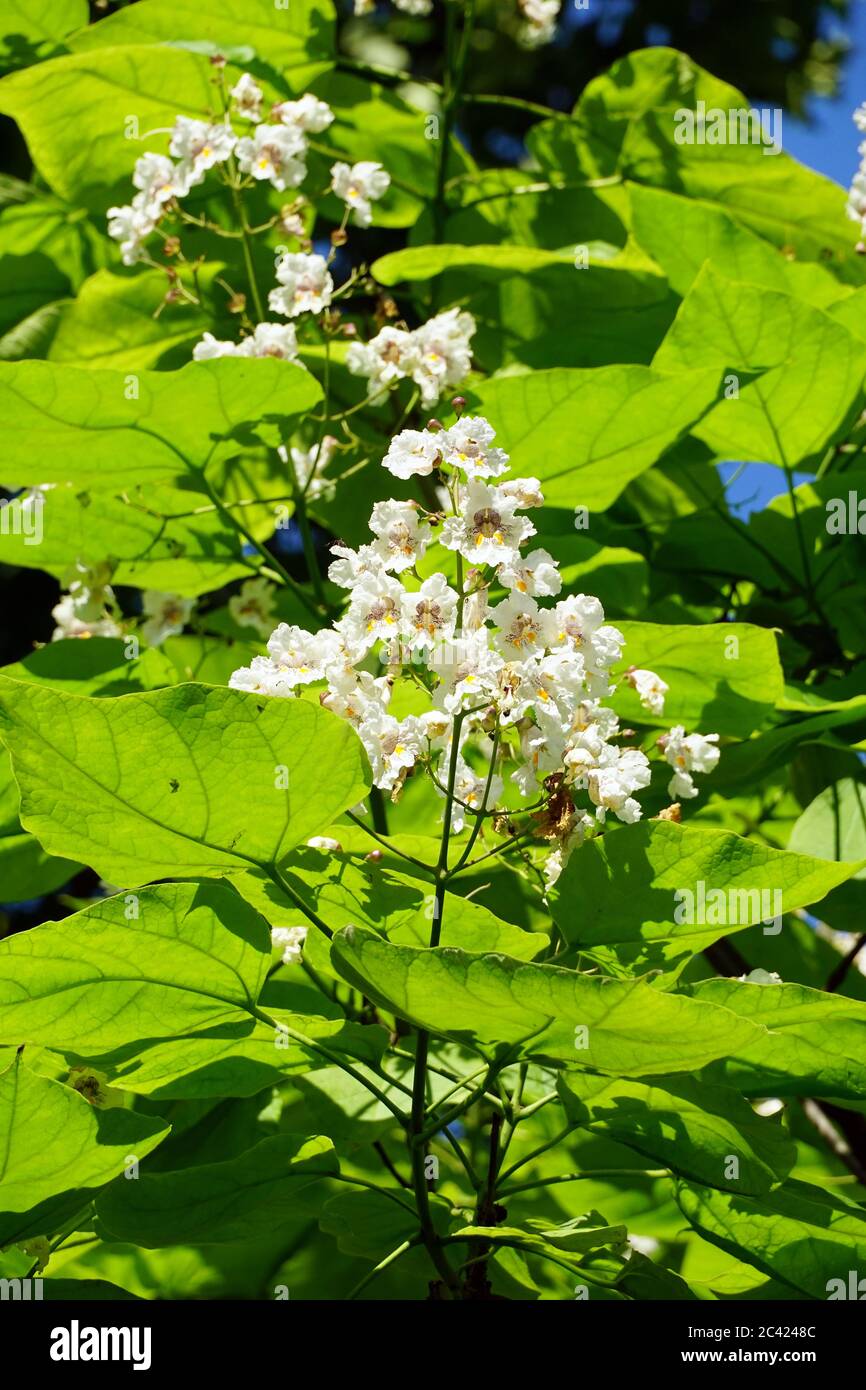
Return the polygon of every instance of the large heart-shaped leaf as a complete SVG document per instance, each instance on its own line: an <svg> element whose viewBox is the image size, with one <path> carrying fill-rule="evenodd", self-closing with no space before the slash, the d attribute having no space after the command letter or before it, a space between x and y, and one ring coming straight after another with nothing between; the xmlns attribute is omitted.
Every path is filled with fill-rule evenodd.
<svg viewBox="0 0 866 1390"><path fill-rule="evenodd" d="M136 695L91 699L5 679L0 684L0 717L22 795L21 820L53 852L89 863L109 881L131 886L167 876L222 875L250 867L274 866L287 852L360 800L366 789L365 759L360 741L347 723L306 701L275 699L191 684Z"/></svg>

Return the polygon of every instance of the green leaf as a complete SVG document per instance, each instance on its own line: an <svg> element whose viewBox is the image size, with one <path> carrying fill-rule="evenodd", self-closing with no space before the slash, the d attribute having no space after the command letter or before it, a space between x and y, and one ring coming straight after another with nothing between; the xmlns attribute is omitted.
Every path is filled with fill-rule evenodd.
<svg viewBox="0 0 866 1390"><path fill-rule="evenodd" d="M670 685L662 715L654 715L642 707L635 691L625 684L617 693L614 704L625 725L636 723L668 728L681 722L687 729L748 737L782 698L784 680L778 654L776 635L772 631L743 623L708 624L701 627L682 624L670 625L624 621L616 623L625 637L625 661L621 669L613 669L615 677L631 664L657 672Z"/></svg>
<svg viewBox="0 0 866 1390"><path fill-rule="evenodd" d="M162 1100L212 1099L255 1096L289 1076L319 1068L327 1070L330 1058L352 1058L377 1070L388 1041L385 1029L336 1019L293 1013L268 1006L267 1012L276 1025L276 1031L258 1021L217 1026L205 1032L143 1043L135 1041L104 1056L91 1054L89 1060L107 1074L113 1087Z"/></svg>
<svg viewBox="0 0 866 1390"><path fill-rule="evenodd" d="M252 1025L251 1013L265 979L270 960L270 937L264 920L220 883L177 883L147 889L137 894L107 898L76 914L0 941L0 959L3 965L0 987L0 1041L11 1043L24 1041L90 1056L138 1041L181 1036L222 1025Z"/></svg>
<svg viewBox="0 0 866 1390"><path fill-rule="evenodd" d="M628 1230L624 1225L606 1226L596 1212L555 1227L537 1222L538 1230L527 1230L510 1226L467 1226L456 1233L461 1240L483 1240L493 1246L507 1246L532 1255L536 1255L575 1272L582 1271L583 1256L598 1250L616 1250L624 1245Z"/></svg>
<svg viewBox="0 0 866 1390"><path fill-rule="evenodd" d="M0 225L0 290L2 294L0 313L0 333L5 334L40 309L70 296L87 276L111 257L111 244L103 229L98 230L80 211L44 194L4 209Z"/></svg>
<svg viewBox="0 0 866 1390"><path fill-rule="evenodd" d="M27 66L64 49L63 40L76 29L87 25L89 17L88 0L0 0L0 71Z"/></svg>
<svg viewBox="0 0 866 1390"><path fill-rule="evenodd" d="M840 279L862 284L864 271L850 252L857 233L844 214L844 197L838 185L800 164L783 151L768 155L758 142L682 143L676 138L682 122L677 113L695 109L702 100L706 110L747 111L751 103L735 88L710 75L684 53L657 46L630 54L585 87L571 121L560 118L534 127L530 144L544 171L563 177L618 175L630 181L673 190L687 197L717 203L749 228L779 248L792 247L802 261L825 259Z"/></svg>
<svg viewBox="0 0 866 1390"><path fill-rule="evenodd" d="M122 1173L132 1153L141 1160L170 1132L162 1120L119 1109L96 1110L76 1090L30 1071L18 1056L0 1076L0 1246L53 1233L89 1203L97 1191Z"/></svg>
<svg viewBox="0 0 866 1390"><path fill-rule="evenodd" d="M691 1180L730 1191L756 1195L768 1192L791 1170L797 1151L777 1121L760 1117L734 1090L685 1077L652 1079L643 1082L608 1079L572 1072L559 1076L558 1091L569 1119L590 1132L607 1136ZM729 1176L731 1155L739 1160L736 1176Z"/></svg>
<svg viewBox="0 0 866 1390"><path fill-rule="evenodd" d="M721 937L817 901L860 868L857 864L835 864L775 849L723 830L701 829L665 821L644 821L592 840L574 850L551 895L553 915L569 942L581 951L610 947L634 969L678 971L692 955Z"/></svg>
<svg viewBox="0 0 866 1390"><path fill-rule="evenodd" d="M257 1004L271 961L270 935L264 920L221 883L175 883L101 901L66 919L11 936L0 942L0 1043L33 1042L99 1066L119 1088L147 1095L178 1098L255 1094L295 1070L326 1065L329 1058L346 1053L375 1065L387 1040L381 1029L269 1008L264 1014Z"/></svg>
<svg viewBox="0 0 866 1390"><path fill-rule="evenodd" d="M134 161L143 149L127 137L129 115L135 116L141 134L172 127L177 114L207 120L214 100L210 69L206 57L169 46L147 47L124 46L55 58L10 75L0 85L0 110L19 124L35 165L54 192L101 215L112 203L127 201ZM167 137L160 135L160 152Z"/></svg>
<svg viewBox="0 0 866 1390"><path fill-rule="evenodd" d="M698 360L738 376L738 393L720 401L693 430L695 434L723 457L768 462L790 468L826 448L860 406L866 363L865 347L828 314L788 295L724 278L707 264L696 278L653 362L660 371L687 370ZM809 410L801 409L804 398L809 400Z"/></svg>
<svg viewBox="0 0 866 1390"><path fill-rule="evenodd" d="M265 1139L234 1159L172 1172L141 1174L136 1182L119 1183L101 1195L96 1203L97 1217L112 1239L132 1242L147 1249L187 1243L208 1245L247 1240L266 1234L295 1216L304 1191L339 1170L332 1142L320 1136L303 1139L286 1134Z"/></svg>
<svg viewBox="0 0 866 1390"><path fill-rule="evenodd" d="M201 303L165 304L166 282L164 272L137 267L118 273L101 269L84 281L74 301L67 306L47 355L54 362L135 372L155 367L166 368L181 367L190 361L194 344L209 330L218 338L234 340L238 337L238 324L226 311L228 296L215 282L216 276L226 276L226 266L209 263L199 268L194 287Z"/></svg>
<svg viewBox="0 0 866 1390"><path fill-rule="evenodd" d="M121 498L100 490L99 482L91 490L73 485L58 485L45 494L41 512L42 540L35 546L32 536L11 533L0 537L0 555L5 564L45 570L61 579L79 561L97 566L108 561L113 564L113 583L196 596L253 574L256 565L244 554L245 541L200 494L164 481L130 487ZM249 527L254 517L268 516L273 527L274 507L250 508L244 509L244 524Z"/></svg>
<svg viewBox="0 0 866 1390"><path fill-rule="evenodd" d="M663 269L673 289L685 296L706 261L711 261L715 270L728 278L801 297L820 309L853 294L822 266L790 260L760 236L735 222L734 218L713 203L633 183L629 188L634 234L639 243Z"/></svg>
<svg viewBox="0 0 866 1390"><path fill-rule="evenodd" d="M495 423L498 444L509 453L513 473L540 477L547 506L604 510L616 500L628 483L658 460L718 398L719 374L716 370L692 371L666 377L639 364L583 370L558 369L494 378L476 389L479 411Z"/></svg>
<svg viewBox="0 0 866 1390"><path fill-rule="evenodd" d="M145 372L134 375L39 362L0 363L0 408L17 423L6 444L3 482L17 486L59 481L106 491L119 491L118 458L124 459L122 488L200 471L243 451L243 445L263 438L274 448L283 438L286 426L282 417L304 415L322 396L315 379L299 366L273 359L248 360L224 359L189 364L177 373Z"/></svg>
<svg viewBox="0 0 866 1390"><path fill-rule="evenodd" d="M338 933L332 944L332 959L340 974L368 997L416 1025L480 1047L488 1053L540 1058L605 1072L634 1076L693 1069L734 1049L740 1026L726 1010L695 1011L691 1000L659 991L640 981L602 979L553 966L522 963L499 955L475 955L453 948L421 949L397 946L351 926ZM749 1038L759 1037L750 1025Z"/></svg>
<svg viewBox="0 0 866 1390"><path fill-rule="evenodd" d="M22 795L21 820L51 852L81 858L110 882L133 885L168 876L216 875L275 864L289 851L360 800L367 787L363 749L353 730L343 721L307 701L269 699L232 690L186 685L126 697L90 699L4 679L0 681L0 717Z"/></svg>
<svg viewBox="0 0 866 1390"><path fill-rule="evenodd" d="M850 778L830 784L806 808L793 827L789 842L790 850L810 853L821 859L840 861L866 860L866 785ZM855 877L862 878L866 875L865 868Z"/></svg>
<svg viewBox="0 0 866 1390"><path fill-rule="evenodd" d="M77 35L71 46L78 53L130 44L182 45L184 40L200 40L215 45L215 51L223 51L227 47L251 48L254 53L281 71L334 56L334 10L330 0L293 0L286 6L274 4L274 0L147 0L146 4L125 8L104 18Z"/></svg>
<svg viewBox="0 0 866 1390"><path fill-rule="evenodd" d="M702 982L691 990L694 997L723 1007L743 1018L762 1025L767 1031L745 1047L731 1047L729 1056L718 1068L721 1078L749 1096L823 1096L866 1100L866 1003L793 983L761 984L716 978Z"/></svg>
<svg viewBox="0 0 866 1390"><path fill-rule="evenodd" d="M841 1280L843 1289L849 1290L849 1271L862 1269L866 1254L866 1219L860 1209L803 1182L793 1181L762 1199L731 1195L681 1182L676 1189L676 1199L689 1221L707 1240L802 1293L817 1299L858 1296L858 1292L841 1294L831 1281Z"/></svg>

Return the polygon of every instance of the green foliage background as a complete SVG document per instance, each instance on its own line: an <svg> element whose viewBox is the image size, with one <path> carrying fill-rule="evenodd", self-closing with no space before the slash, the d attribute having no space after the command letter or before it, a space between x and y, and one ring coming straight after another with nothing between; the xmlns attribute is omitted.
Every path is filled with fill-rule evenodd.
<svg viewBox="0 0 866 1390"><path fill-rule="evenodd" d="M0 0L8 73L0 83L0 112L16 123L34 164L32 179L0 182L0 392L7 490L50 483L42 546L0 536L7 578L32 569L57 580L77 559L112 562L121 589L167 588L203 600L195 629L129 661L121 638L28 648L0 677L0 902L44 898L56 919L24 928L9 919L0 946L0 1275L27 1274L44 1237L52 1247L45 1288L165 1298L472 1297L630 1299L819 1299L866 1260L866 983L849 957L862 927L866 871L864 533L828 530L828 501L864 495L865 268L839 187L788 158L753 145L678 145L676 110L747 105L738 92L672 48L635 51L587 85L570 114L511 104L529 128L529 167L482 168L452 134L460 94L446 84L439 140L400 83L337 56L331 0L143 0L89 25L86 4ZM645 822L616 827L574 853L546 908L537 890L538 847L448 880L441 945L428 946L433 883L408 859L436 862L439 808L414 785L390 815L381 857L344 813L367 794L368 766L352 731L311 701L267 701L223 687L257 648L227 615L226 597L265 562L272 537L276 442L322 405L323 360L188 362L196 339L231 322L218 278L243 279L239 251L202 234L201 304L166 303L163 272L123 268L104 230L106 208L124 198L136 149L124 133L131 112L148 131L208 110L215 52L277 99L312 89L336 110L328 144L351 160L379 159L394 179L368 243L371 277L361 323L391 294L409 323L457 303L478 319L468 402L492 421L516 471L542 480L539 540L560 561L567 591L596 593L627 638L628 661L656 670L672 687L663 720L622 695L618 711L648 743L674 722L722 734L722 762L680 824L656 818L667 798L653 787ZM392 490L378 464L409 396L356 417L357 451L342 456L335 496L309 506L319 531L359 544L371 505ZM673 892L702 879L709 888L780 891L783 929L769 935L756 912L738 926L677 924ZM778 466L787 492L744 522L729 507L716 462L730 459ZM309 924L312 916L304 967L280 965L268 927ZM340 410L364 399L334 340L329 391ZM307 623L312 593L299 560L279 616ZM427 1113L411 1112L412 1071L429 1037ZM94 1105L74 1085L80 1067L98 1075ZM251 498L242 535L223 505ZM337 855L305 847L322 832L340 840ZM752 968L778 972L784 984L741 981ZM431 1188L418 1171L429 1152L440 1164ZM273 765L288 765L289 792L273 788ZM565 943L555 966L544 961L553 932ZM338 219L326 200L315 235ZM256 253L272 264L276 230Z"/></svg>

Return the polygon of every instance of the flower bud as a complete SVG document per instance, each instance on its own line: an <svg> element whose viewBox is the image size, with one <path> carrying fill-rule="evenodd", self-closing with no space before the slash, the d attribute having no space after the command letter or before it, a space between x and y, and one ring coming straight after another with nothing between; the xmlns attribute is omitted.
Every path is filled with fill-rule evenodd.
<svg viewBox="0 0 866 1390"><path fill-rule="evenodd" d="M163 246L163 255L166 257L172 257L178 254L181 248L180 238L175 235L167 236Z"/></svg>
<svg viewBox="0 0 866 1390"><path fill-rule="evenodd" d="M330 241L332 246L337 247L345 245L348 240L347 232L341 228L335 228L330 235Z"/></svg>
<svg viewBox="0 0 866 1390"><path fill-rule="evenodd" d="M227 306L229 313L237 315L244 313L246 306L246 296L241 292L237 292L232 295Z"/></svg>
<svg viewBox="0 0 866 1390"><path fill-rule="evenodd" d="M382 851L377 849L368 853L365 857L365 861L376 864L380 863L383 857Z"/></svg>
<svg viewBox="0 0 866 1390"><path fill-rule="evenodd" d="M428 420L426 428L433 433L443 431L444 427L440 421L434 417Z"/></svg>
<svg viewBox="0 0 866 1390"><path fill-rule="evenodd" d="M461 396L455 396L451 402L452 407L459 416L466 407L466 400Z"/></svg>

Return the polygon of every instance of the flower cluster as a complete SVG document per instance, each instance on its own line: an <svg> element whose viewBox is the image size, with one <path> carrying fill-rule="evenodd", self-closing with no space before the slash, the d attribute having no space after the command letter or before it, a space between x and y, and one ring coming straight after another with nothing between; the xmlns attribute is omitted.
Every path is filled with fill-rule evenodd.
<svg viewBox="0 0 866 1390"><path fill-rule="evenodd" d="M235 194L263 180L279 191L298 188L306 177L309 136L324 132L335 118L329 106L311 93L273 104L267 121L263 115L264 91L247 72L226 95L232 101L221 120L203 121L178 115L171 133L168 156L148 151L136 161L132 182L137 190L130 204L108 209L108 232L119 243L124 264L152 263L146 244L168 213L201 224L201 219L189 218L180 201L214 169ZM304 313L320 314L330 303L334 288L328 262L320 255L299 251L281 256L276 268L277 287L269 293L269 309L289 319ZM377 162L363 161L351 165L338 160L332 167L330 190L345 206L343 229L350 220L362 228L371 225L373 204L390 188L390 175ZM294 325L262 321L239 343L219 339L206 332L192 353L196 361L227 356L256 357L273 356L297 362L298 346ZM306 228L297 210L304 199L282 212L282 229L304 241ZM246 122L248 134L238 135L231 120Z"/></svg>
<svg viewBox="0 0 866 1390"><path fill-rule="evenodd" d="M596 597L576 593L544 606L562 590L557 564L544 548L524 549L536 531L526 512L544 502L538 479L506 479L509 461L485 418L463 416L450 429L405 430L393 439L383 465L400 479L439 473L449 502L448 515L426 511L413 501L377 501L370 518L371 541L356 550L337 543L328 578L350 594L344 614L332 627L315 633L281 622L268 639L268 653L232 674L231 687L286 698L314 686L321 704L354 725L368 754L375 784L397 799L407 778L418 767L429 773L439 794L448 796L455 832L474 816L491 816L504 804L504 771L511 771L510 813L541 807L535 826L553 845L547 868L548 883L554 881L572 847L609 814L630 824L643 814L634 794L650 784L650 764L644 750L624 744L617 713L604 702L616 691L610 670L622 657L624 635L607 621ZM718 760L717 736L690 735L679 725L658 742L671 768L670 795L695 796L691 772L709 772ZM651 671L630 668L626 675L645 707L658 715L668 686ZM435 544L453 555L448 577L439 571L422 576L425 554Z"/></svg>
<svg viewBox="0 0 866 1390"><path fill-rule="evenodd" d="M368 393L373 403L384 399L390 387L399 380L408 377L420 388L422 406L433 405L447 389L460 385L471 370L470 340L476 331L475 320L470 313L453 308L437 315L415 330L386 326L368 343L352 343L348 349L346 362L349 372L367 378Z"/></svg>
<svg viewBox="0 0 866 1390"><path fill-rule="evenodd" d="M168 156L148 151L136 161L132 182L138 191L129 205L108 209L109 234L120 242L124 264L132 264L145 257L144 242L157 227L167 210L203 182L209 170L234 162L240 172L253 181L267 180L279 191L298 186L306 176L307 134L323 132L335 118L329 107L309 92L296 101L280 102L272 108L270 122L262 121L263 91L249 74L245 73L231 91L232 109L219 121L203 121L178 115L171 133ZM254 125L250 135L238 136L231 125L231 114Z"/></svg>

